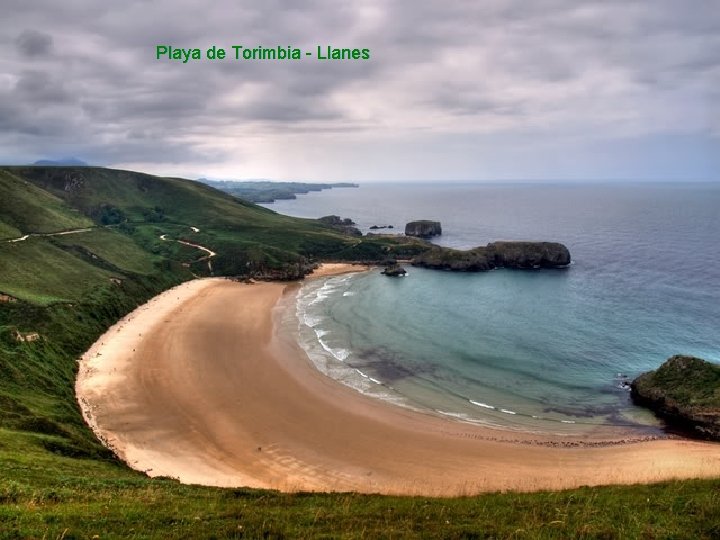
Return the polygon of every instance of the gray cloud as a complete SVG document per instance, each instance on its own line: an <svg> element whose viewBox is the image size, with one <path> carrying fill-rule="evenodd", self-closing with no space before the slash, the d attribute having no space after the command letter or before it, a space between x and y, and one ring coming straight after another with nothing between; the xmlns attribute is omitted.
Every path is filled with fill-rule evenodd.
<svg viewBox="0 0 720 540"><path fill-rule="evenodd" d="M486 148L495 140L526 146L529 132L555 143L559 153L567 138L591 148L600 140L697 134L714 139L720 131L716 88L720 87L720 18L716 0L698 0L692 7L675 0L657 0L650 9L642 0L540 0L532 2L498 0L443 2L408 0L342 3L326 0L198 3L190 0L129 0L121 5L81 0L70 2L10 0L0 23L0 35L16 36L6 43L19 54L0 56L0 148L6 148L1 160L31 160L48 155L74 155L90 161L139 164L149 169L181 162L186 170L207 170L208 164L242 175L269 176L298 168L292 175L338 176L356 147L385 157L375 163L392 163L394 151L406 163L411 148L424 152L418 133L432 133L452 157L445 166L481 171L476 160L461 161L462 149L481 139ZM307 59L295 62L230 61L181 63L155 59L156 44L178 47L241 46L292 46L314 51L316 46L370 47L372 60L364 62L323 62ZM520 161L505 153L487 152L498 160L491 170L514 169ZM335 154L309 159L315 149L333 146ZM276 148L294 148L294 154L276 155Z"/></svg>
<svg viewBox="0 0 720 540"><path fill-rule="evenodd" d="M16 38L16 44L19 51L24 55L28 57L40 56L48 54L52 47L52 37L48 34L35 30L25 30Z"/></svg>
<svg viewBox="0 0 720 540"><path fill-rule="evenodd" d="M65 81L59 78L53 79L51 75L45 72L35 71L25 71L20 74L15 87L16 96L19 101L23 101L37 103L59 103L66 102L72 99L70 94L64 89Z"/></svg>

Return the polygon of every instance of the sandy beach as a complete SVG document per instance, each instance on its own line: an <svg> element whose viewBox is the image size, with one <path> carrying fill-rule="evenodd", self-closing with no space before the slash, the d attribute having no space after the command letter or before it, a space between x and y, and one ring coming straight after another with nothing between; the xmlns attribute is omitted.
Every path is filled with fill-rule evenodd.
<svg viewBox="0 0 720 540"><path fill-rule="evenodd" d="M590 485L650 482L664 479L720 476L720 444L674 439L621 443L621 434L599 434L591 440L563 439L498 431L397 407L361 394L319 373L292 339L278 335L273 320L290 300L298 284L266 283L245 284L222 279L204 279L189 282L161 294L117 323L81 358L76 390L84 416L97 435L129 465L152 476L170 476L186 483L226 486L249 486L284 490L347 491L400 494L457 495L488 491L556 489ZM314 275L327 275L364 269L341 264L325 265Z"/></svg>

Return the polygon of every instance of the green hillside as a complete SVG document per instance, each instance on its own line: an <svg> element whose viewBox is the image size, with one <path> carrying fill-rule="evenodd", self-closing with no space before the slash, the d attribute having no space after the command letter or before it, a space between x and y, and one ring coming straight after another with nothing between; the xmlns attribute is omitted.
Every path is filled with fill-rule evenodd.
<svg viewBox="0 0 720 540"><path fill-rule="evenodd" d="M170 237L204 245L218 253L214 265L221 274L231 275L282 268L284 264L296 264L326 258L349 260L377 260L388 256L413 253L421 249L416 243L399 244L386 239L349 237L316 220L287 217L237 198L200 183L182 179L157 177L140 173L88 167L8 167L4 174L30 184L34 194L39 189L46 199L59 199L70 212L77 212L92 219L95 226L113 226L151 253L170 256L169 247L160 245L159 234L168 233ZM25 192L24 184L15 183L14 190ZM20 232L29 232L26 228L20 227ZM192 227L200 230L194 234Z"/></svg>
<svg viewBox="0 0 720 540"><path fill-rule="evenodd" d="M109 271L71 252L64 250L53 241L42 238L31 237L27 241L15 243L0 243L0 291L11 296L37 304L47 304L53 302L69 301L81 296L90 289L106 285L112 275Z"/></svg>
<svg viewBox="0 0 720 540"><path fill-rule="evenodd" d="M115 272L134 273L146 275L156 272L159 264L163 260L160 254L149 253L137 244L132 238L113 229L99 228L86 233L60 236L54 239L57 244L65 249L74 248L88 254L91 258L96 257L107 264L107 269ZM191 251L195 254L196 250Z"/></svg>
<svg viewBox="0 0 720 540"><path fill-rule="evenodd" d="M92 225L91 220L70 207L59 198L47 192L16 176L6 169L0 169L0 239L16 238L26 233L46 233L84 227Z"/></svg>
<svg viewBox="0 0 720 540"><path fill-rule="evenodd" d="M218 254L211 263L214 275L278 274L297 278L315 261L323 258L373 260L415 251L420 248L412 243L404 245L385 240L349 237L318 221L288 217L238 199L200 183L176 178L162 178L140 173L88 167L0 167L0 183L3 195L0 205L0 233L8 239L30 234L43 234L18 242L0 241L0 292L35 303L46 303L77 298L84 292L107 284L111 278L128 279L135 274L148 275L174 268L173 275L180 280L211 273L202 251L176 242L180 240L204 246ZM56 233L84 228L93 229L64 235Z"/></svg>
<svg viewBox="0 0 720 540"><path fill-rule="evenodd" d="M340 494L287 495L255 490L223 490L180 485L168 479L151 480L130 470L101 445L83 421L73 393L78 357L115 321L156 294L195 275L272 275L296 278L317 260L374 260L417 253L427 248L418 241L348 236L318 221L285 217L193 181L91 167L0 167L0 302L0 538L286 538L309 537L340 538L414 537L481 538L714 538L720 536L720 481L671 482L650 486L591 488L554 493L489 495L454 499L367 496ZM207 253L176 240L202 245L217 253L208 266ZM33 233L29 238L15 243L7 240ZM34 340L17 340L17 336L37 336Z"/></svg>

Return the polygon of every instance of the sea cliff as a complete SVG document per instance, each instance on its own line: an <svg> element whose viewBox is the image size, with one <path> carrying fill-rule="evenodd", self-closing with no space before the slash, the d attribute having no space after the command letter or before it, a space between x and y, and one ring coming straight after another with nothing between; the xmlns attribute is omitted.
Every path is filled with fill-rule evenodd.
<svg viewBox="0 0 720 540"><path fill-rule="evenodd" d="M442 235L442 230L441 223L437 221L425 220L420 220L407 223L405 227L405 235L425 238Z"/></svg>
<svg viewBox="0 0 720 540"><path fill-rule="evenodd" d="M669 359L656 370L642 374L631 383L631 395L635 403L651 409L659 416L667 421L670 427L674 427L693 436L707 439L720 440L720 366L692 356L676 355Z"/></svg>

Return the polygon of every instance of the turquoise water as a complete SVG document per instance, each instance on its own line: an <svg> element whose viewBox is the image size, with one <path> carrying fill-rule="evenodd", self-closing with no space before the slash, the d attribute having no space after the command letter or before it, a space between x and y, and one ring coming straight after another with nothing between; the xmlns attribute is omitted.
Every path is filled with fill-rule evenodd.
<svg viewBox="0 0 720 540"><path fill-rule="evenodd" d="M407 406L487 424L525 430L566 432L605 424L631 426L647 431L658 425L652 416L633 406L621 382L658 365L672 354L685 353L720 362L720 184L552 185L419 185L412 188L389 184L325 192L270 206L283 213L307 216L335 213L354 218L364 229L375 223L402 226L407 219L441 219L445 233L439 242L465 248L497 239L562 241L568 246L575 260L568 270L500 271L476 274L459 274L411 268L407 278L389 279L374 271L307 283L299 292L295 320L301 343L320 370L360 391Z"/></svg>

